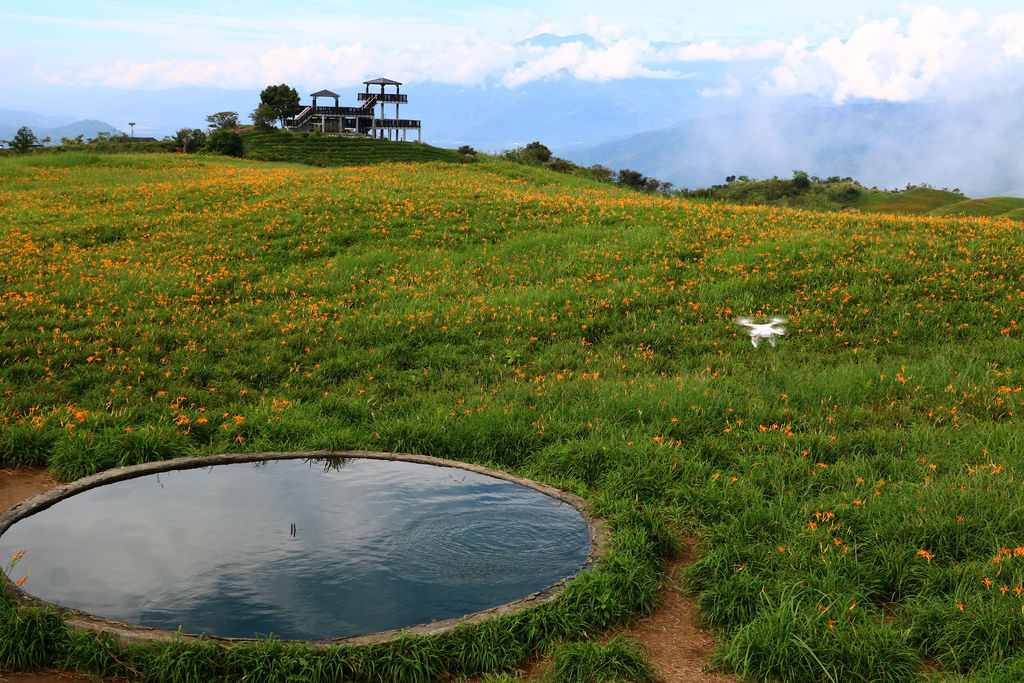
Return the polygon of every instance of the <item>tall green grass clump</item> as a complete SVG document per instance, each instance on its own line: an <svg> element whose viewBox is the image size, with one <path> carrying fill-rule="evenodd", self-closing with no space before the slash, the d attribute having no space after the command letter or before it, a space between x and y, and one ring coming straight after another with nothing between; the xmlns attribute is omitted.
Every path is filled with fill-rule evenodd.
<svg viewBox="0 0 1024 683"><path fill-rule="evenodd" d="M58 656L61 642L67 631L59 616L53 610L29 606L21 606L12 602L0 592L0 671L31 671L52 665Z"/></svg>
<svg viewBox="0 0 1024 683"><path fill-rule="evenodd" d="M654 683L660 679L647 661L647 650L639 643L620 635L613 638L604 645L593 641L563 644L556 649L553 655L553 664L549 680L560 683L587 683L603 681L634 681L638 683Z"/></svg>

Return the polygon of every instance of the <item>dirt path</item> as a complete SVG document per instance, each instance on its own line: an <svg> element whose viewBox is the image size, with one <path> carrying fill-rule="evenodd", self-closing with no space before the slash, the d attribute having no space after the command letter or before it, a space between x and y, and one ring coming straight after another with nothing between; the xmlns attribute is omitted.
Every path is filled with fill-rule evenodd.
<svg viewBox="0 0 1024 683"><path fill-rule="evenodd" d="M654 612L635 623L624 632L649 647L651 654L651 662L658 670L666 683L723 683L737 679L715 673L704 673L704 666L713 646L713 638L711 634L695 626L693 617L694 607L693 601L678 590L681 568L693 561L695 539L686 538L681 556L670 565L662 591L663 602ZM4 509L32 496L57 486L58 482L41 469L0 470L0 509ZM95 680L63 671L50 670L31 674L0 673L0 683L70 683Z"/></svg>
<svg viewBox="0 0 1024 683"><path fill-rule="evenodd" d="M666 683L724 683L738 679L718 673L704 671L706 661L714 647L714 639L711 633L696 626L694 620L695 602L679 590L681 570L693 561L696 539L685 537L683 550L679 558L670 564L662 588L662 602L653 613L641 619L624 632L647 646L651 653L650 660Z"/></svg>

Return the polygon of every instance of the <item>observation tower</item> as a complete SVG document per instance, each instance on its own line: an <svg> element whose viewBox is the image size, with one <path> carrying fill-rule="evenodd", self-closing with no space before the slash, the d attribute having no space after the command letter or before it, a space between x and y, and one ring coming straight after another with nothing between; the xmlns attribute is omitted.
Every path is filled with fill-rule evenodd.
<svg viewBox="0 0 1024 683"><path fill-rule="evenodd" d="M326 134L356 133L382 139L406 141L408 131L415 130L417 134L417 142L421 142L421 124L420 120L404 119L399 117L400 105L408 103L408 95L399 93L402 83L386 78L377 78L363 82L366 91L357 93L358 107L339 106L340 95L326 89L311 94L312 104L303 108L296 116L285 121L285 128L294 131L319 131ZM317 105L317 98L333 98L334 106ZM388 119L385 108L389 105L394 105L394 116ZM371 86L379 86L379 92L371 92ZM377 116L377 104L381 107ZM394 92L386 91L393 86Z"/></svg>

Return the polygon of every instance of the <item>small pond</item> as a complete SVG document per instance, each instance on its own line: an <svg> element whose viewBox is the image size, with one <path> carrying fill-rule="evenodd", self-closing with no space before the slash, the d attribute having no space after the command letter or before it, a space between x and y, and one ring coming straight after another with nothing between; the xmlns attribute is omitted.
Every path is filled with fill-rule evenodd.
<svg viewBox="0 0 1024 683"><path fill-rule="evenodd" d="M527 486L463 469L400 461L355 458L324 460L283 459L153 473L85 490L15 522L0 537L0 561L24 549L25 554L8 574L14 580L33 568L21 589L37 599L104 618L187 633L243 638L268 636L301 640L349 637L458 617L520 599L576 574L588 560L591 531L576 507Z"/></svg>

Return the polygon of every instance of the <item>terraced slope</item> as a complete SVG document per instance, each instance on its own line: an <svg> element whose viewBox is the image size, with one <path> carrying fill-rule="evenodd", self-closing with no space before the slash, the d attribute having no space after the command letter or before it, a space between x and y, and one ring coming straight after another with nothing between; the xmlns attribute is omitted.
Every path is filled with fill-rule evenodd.
<svg viewBox="0 0 1024 683"><path fill-rule="evenodd" d="M320 166L355 166L391 162L416 162L437 161L460 162L464 157L454 150L439 148L416 142L398 142L362 137L340 137L320 135L313 133L290 133L283 130L265 133L254 133L244 136L245 156L253 160L294 162Z"/></svg>

